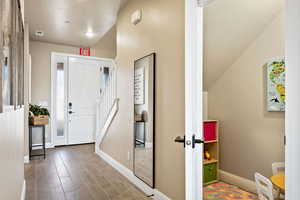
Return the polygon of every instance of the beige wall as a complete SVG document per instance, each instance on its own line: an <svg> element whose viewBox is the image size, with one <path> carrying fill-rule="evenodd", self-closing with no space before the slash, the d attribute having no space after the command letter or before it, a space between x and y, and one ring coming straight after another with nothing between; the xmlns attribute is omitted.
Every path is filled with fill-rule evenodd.
<svg viewBox="0 0 300 200"><path fill-rule="evenodd" d="M153 52L157 53L156 72L156 146L156 179L155 184L157 189L165 194L174 200L184 200L184 146L174 143L174 138L179 135L184 135L184 26L184 1L180 0L154 0L150 1L146 0L131 0L121 11L118 18L117 27L117 52L118 74L118 96L120 99L119 110L102 144L102 150L127 167L132 170L133 166L132 156L133 150L133 69L135 60ZM135 26L130 23L130 16L136 9L142 9L143 18L141 23ZM126 160L128 151L131 155L130 160Z"/></svg>
<svg viewBox="0 0 300 200"><path fill-rule="evenodd" d="M209 92L205 91L203 93L203 120L208 120L208 93Z"/></svg>
<svg viewBox="0 0 300 200"><path fill-rule="evenodd" d="M24 179L24 123L24 112L23 108L18 110L0 114L0 132L1 136L0 143L0 164L0 199L6 200L20 200Z"/></svg>
<svg viewBox="0 0 300 200"><path fill-rule="evenodd" d="M221 169L239 176L249 179L253 179L254 173L258 172L268 177L271 175L271 166L272 162L284 160L284 139L284 113L280 112L267 112L266 105L266 62L273 58L282 58L284 55L284 24L283 14L280 14L272 23L268 25L258 38L248 47L236 61L214 84L208 91L208 111L210 119L216 119L220 120L220 145Z"/></svg>
<svg viewBox="0 0 300 200"><path fill-rule="evenodd" d="M98 57L111 58L115 58L116 56L116 26L113 26L110 31L107 32L93 47L94 50L95 48L95 56Z"/></svg>

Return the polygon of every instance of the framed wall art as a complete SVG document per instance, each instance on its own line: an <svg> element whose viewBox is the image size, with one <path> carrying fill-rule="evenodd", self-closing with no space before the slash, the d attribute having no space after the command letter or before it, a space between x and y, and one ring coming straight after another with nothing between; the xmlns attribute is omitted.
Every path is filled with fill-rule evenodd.
<svg viewBox="0 0 300 200"><path fill-rule="evenodd" d="M268 111L272 112L277 111L281 111L281 112L285 111L285 63L284 59L274 59L267 63L267 107Z"/></svg>

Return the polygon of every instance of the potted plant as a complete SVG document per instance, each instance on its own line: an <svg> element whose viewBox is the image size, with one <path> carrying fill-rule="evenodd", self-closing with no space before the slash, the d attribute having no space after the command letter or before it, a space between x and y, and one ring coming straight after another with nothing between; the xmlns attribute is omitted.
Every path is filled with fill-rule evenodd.
<svg viewBox="0 0 300 200"><path fill-rule="evenodd" d="M47 108L44 108L38 105L29 104L29 121L30 125L45 125L49 123L49 120L50 114Z"/></svg>

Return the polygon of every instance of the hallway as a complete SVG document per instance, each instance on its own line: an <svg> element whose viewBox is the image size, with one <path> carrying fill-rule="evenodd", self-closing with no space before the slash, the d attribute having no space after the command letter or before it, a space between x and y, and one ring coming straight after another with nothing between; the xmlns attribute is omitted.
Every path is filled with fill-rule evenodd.
<svg viewBox="0 0 300 200"><path fill-rule="evenodd" d="M26 193L26 200L108 200L144 200L149 199L140 191L135 187L124 177L94 153L94 145L81 145L77 146L61 147L48 150L46 160L40 159L33 160L28 164L25 165Z"/></svg>

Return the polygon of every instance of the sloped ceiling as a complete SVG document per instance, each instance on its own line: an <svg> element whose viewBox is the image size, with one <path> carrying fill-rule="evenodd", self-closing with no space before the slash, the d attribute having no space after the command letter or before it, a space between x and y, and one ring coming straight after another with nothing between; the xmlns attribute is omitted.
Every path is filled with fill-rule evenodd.
<svg viewBox="0 0 300 200"><path fill-rule="evenodd" d="M242 53L258 36L272 20L283 8L284 4L284 0L214 0L213 3L204 9L204 89L207 90L234 62Z"/></svg>
<svg viewBox="0 0 300 200"><path fill-rule="evenodd" d="M119 10L126 2L128 0L25 0L25 20L29 22L30 36L31 40L37 40L47 42L77 46L93 46L105 33L109 31L116 21ZM95 36L91 38L86 37L85 33L90 31L94 32ZM44 31L44 37L37 37L35 34L36 31ZM68 21L71 23L66 23Z"/></svg>

